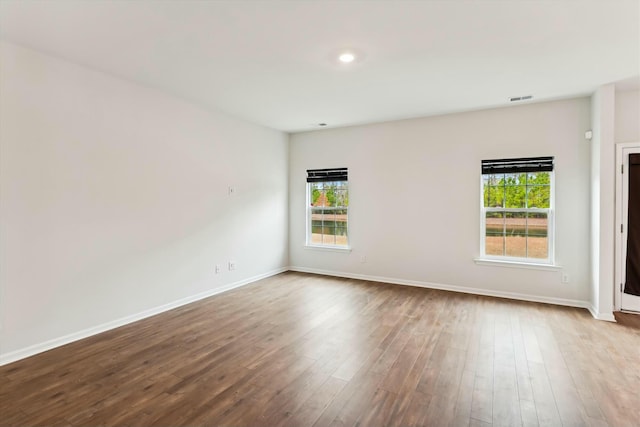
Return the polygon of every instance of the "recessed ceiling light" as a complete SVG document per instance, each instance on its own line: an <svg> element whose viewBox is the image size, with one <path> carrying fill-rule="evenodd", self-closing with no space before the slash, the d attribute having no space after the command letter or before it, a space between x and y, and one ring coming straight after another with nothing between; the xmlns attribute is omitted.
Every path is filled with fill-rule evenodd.
<svg viewBox="0 0 640 427"><path fill-rule="evenodd" d="M345 52L341 54L340 54L338 58L340 62L345 63L350 63L354 61L355 60L355 56L353 53L349 52Z"/></svg>
<svg viewBox="0 0 640 427"><path fill-rule="evenodd" d="M323 127L327 126L327 123L318 123L318 126Z"/></svg>

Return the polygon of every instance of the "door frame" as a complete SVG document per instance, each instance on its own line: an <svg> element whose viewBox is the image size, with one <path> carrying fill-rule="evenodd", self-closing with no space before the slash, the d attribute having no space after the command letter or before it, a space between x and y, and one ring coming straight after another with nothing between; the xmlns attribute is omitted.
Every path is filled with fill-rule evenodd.
<svg viewBox="0 0 640 427"><path fill-rule="evenodd" d="M634 142L616 143L615 200L615 266L614 299L614 311L621 311L622 287L622 274L624 270L624 265L626 261L622 255L624 251L623 246L627 242L623 240L622 225L626 223L625 212L623 212L623 178L622 167L624 160L625 150L635 148L640 149L640 141Z"/></svg>

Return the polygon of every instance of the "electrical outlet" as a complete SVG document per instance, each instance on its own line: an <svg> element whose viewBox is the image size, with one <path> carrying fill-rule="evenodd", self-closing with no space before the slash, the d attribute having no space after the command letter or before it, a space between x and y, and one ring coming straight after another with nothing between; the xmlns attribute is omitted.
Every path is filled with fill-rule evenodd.
<svg viewBox="0 0 640 427"><path fill-rule="evenodd" d="M232 271L236 269L236 265L235 261L229 261L228 263L228 267L229 271Z"/></svg>
<svg viewBox="0 0 640 427"><path fill-rule="evenodd" d="M360 261L361 263L365 263L367 262L367 258L366 255L361 255L360 257Z"/></svg>
<svg viewBox="0 0 640 427"><path fill-rule="evenodd" d="M221 266L219 265L215 265L215 273L218 274L221 272Z"/></svg>
<svg viewBox="0 0 640 427"><path fill-rule="evenodd" d="M570 282L570 279L569 274L563 272L562 275L561 282L566 284Z"/></svg>

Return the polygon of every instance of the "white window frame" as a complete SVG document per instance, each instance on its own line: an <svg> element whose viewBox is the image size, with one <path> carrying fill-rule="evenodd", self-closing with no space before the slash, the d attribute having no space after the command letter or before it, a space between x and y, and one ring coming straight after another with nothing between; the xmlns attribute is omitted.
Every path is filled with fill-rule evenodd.
<svg viewBox="0 0 640 427"><path fill-rule="evenodd" d="M484 207L484 198L483 175L480 175L480 256L479 261L492 261L530 265L544 265L555 266L555 254L554 256L555 241L555 171L545 172L549 174L550 182L550 201L549 208L506 208ZM548 256L546 259L526 257L519 257L503 255L486 255L486 212L525 213L547 213L548 220L547 241L548 246L547 251Z"/></svg>
<svg viewBox="0 0 640 427"><path fill-rule="evenodd" d="M350 242L350 230L349 232L350 225L349 210L350 212L349 206L341 207L321 207L315 208L311 206L312 202L312 182L306 182L306 242L305 246L309 248L313 248L343 251L351 251ZM336 245L312 243L312 214L314 209L331 210L347 210L347 220L346 224L347 234L347 245ZM347 186L347 191L349 191L348 179L343 181L329 181L332 182L345 182Z"/></svg>

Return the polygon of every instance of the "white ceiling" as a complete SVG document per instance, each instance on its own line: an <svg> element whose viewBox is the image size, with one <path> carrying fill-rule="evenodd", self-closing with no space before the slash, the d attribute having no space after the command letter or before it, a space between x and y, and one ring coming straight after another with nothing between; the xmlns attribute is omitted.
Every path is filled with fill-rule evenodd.
<svg viewBox="0 0 640 427"><path fill-rule="evenodd" d="M599 85L640 75L640 0L465 1L461 0L435 1L134 1L0 0L0 38L169 92L208 108L220 110L269 127L285 131L316 129L319 122L340 126L438 114L506 105L510 96L534 95L534 101L590 94ZM349 66L337 63L336 55L347 47L360 54L358 62Z"/></svg>

